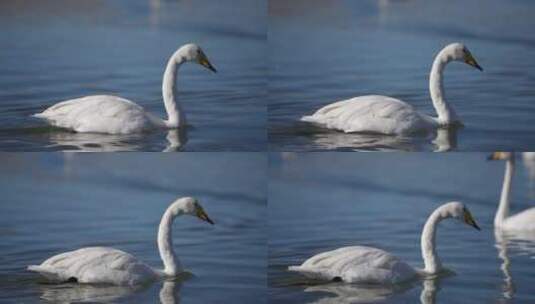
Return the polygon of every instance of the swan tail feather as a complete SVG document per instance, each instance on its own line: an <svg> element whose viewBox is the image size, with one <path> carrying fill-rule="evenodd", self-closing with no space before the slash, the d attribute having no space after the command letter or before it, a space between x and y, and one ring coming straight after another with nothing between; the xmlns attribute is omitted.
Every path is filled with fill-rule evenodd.
<svg viewBox="0 0 535 304"><path fill-rule="evenodd" d="M302 266L289 266L288 269L290 271L296 271L296 272L300 271L301 267Z"/></svg>
<svg viewBox="0 0 535 304"><path fill-rule="evenodd" d="M299 120L306 122L316 122L315 118L313 117L315 116L310 115L312 116L305 116L301 117L301 119Z"/></svg>
<svg viewBox="0 0 535 304"><path fill-rule="evenodd" d="M57 273L57 271L53 268L40 265L28 265L27 270L38 273L47 279L53 281L62 281L63 279L61 275Z"/></svg>

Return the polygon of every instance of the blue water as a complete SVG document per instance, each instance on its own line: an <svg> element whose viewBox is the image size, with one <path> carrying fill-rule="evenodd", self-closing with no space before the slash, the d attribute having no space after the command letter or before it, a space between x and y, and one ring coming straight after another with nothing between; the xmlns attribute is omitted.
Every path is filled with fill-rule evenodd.
<svg viewBox="0 0 535 304"><path fill-rule="evenodd" d="M141 0L131 1L79 1L57 0L47 1L29 0L25 1L3 1L0 5L0 134L0 151L55 151L59 150L120 151L155 151L172 150L195 151L259 151L266 149L266 28L267 20L266 1L231 0L223 3L208 0L192 1ZM42 122L29 116L61 101L86 95L105 94L117 95L134 101L160 117L165 117L161 91L162 76L168 59L177 48L188 42L198 42L218 71L216 75L197 65L188 64L181 67L178 77L178 98L182 104L190 126L184 134L168 134L162 131L130 136L110 136L94 134L77 134L49 128Z"/></svg>
<svg viewBox="0 0 535 304"><path fill-rule="evenodd" d="M505 235L494 233L493 220L500 194L505 165L502 161L488 162L485 153L457 153L444 155L425 153L286 153L272 153L270 158L268 219L269 233L268 278L270 301L274 303L530 303L535 302L533 266L535 259L535 234ZM317 253L349 245L367 245L387 250L418 269L423 265L420 253L420 236L423 225L430 213L441 204L453 200L462 201L467 205L480 227L481 232L454 220L442 221L437 231L437 252L444 266L455 273L435 280L417 281L395 287L372 287L340 283L318 284L286 270L288 266L301 264L305 259ZM511 212L515 213L534 206L535 196L534 164L527 170L519 158L513 182Z"/></svg>
<svg viewBox="0 0 535 304"><path fill-rule="evenodd" d="M491 1L392 0L334 1L284 0L270 0L269 5L269 94L268 99L270 151L318 151L381 150L426 151L437 150L478 151L510 150L527 151L535 148L535 61L534 56L535 1ZM435 115L428 92L428 76L434 57L440 49L451 42L463 42L485 70L481 72L461 63L451 63L445 70L445 95L464 123L463 128L442 136L442 140L435 141L436 133L425 136L400 137L347 134L317 129L297 121L304 115L308 115L326 104L360 95L377 94L395 97L405 101L424 113Z"/></svg>
<svg viewBox="0 0 535 304"><path fill-rule="evenodd" d="M2 195L0 206L0 303L65 303L87 301L91 302L136 303L188 303L267 303L266 286L267 233L266 228L266 157L261 154L236 153L154 154L150 153L108 154L5 153L0 155L0 191ZM137 288L127 288L71 284L47 284L35 274L25 270L27 265L40 263L52 255L87 246L109 246L123 250L156 268L162 267L156 244L156 235L160 218L167 207L177 196L196 196L216 225L212 226L192 217L180 217L174 222L173 235L174 248L183 265L194 276L173 282L158 282Z"/></svg>

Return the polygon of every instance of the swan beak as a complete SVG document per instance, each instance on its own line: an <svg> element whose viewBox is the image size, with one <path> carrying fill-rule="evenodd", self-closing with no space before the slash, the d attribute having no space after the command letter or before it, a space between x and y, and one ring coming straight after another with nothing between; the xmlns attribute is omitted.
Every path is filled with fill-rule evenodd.
<svg viewBox="0 0 535 304"><path fill-rule="evenodd" d="M493 153L487 156L487 161L497 160L499 159L496 154L497 154L497 152L493 152Z"/></svg>
<svg viewBox="0 0 535 304"><path fill-rule="evenodd" d="M205 221L213 225L214 225L214 223L208 216L205 211L201 208L200 207L197 211L197 217L204 221Z"/></svg>
<svg viewBox="0 0 535 304"><path fill-rule="evenodd" d="M200 56L198 63L208 69L215 73L217 73L217 71L210 62L207 57L204 53L201 53Z"/></svg>
<svg viewBox="0 0 535 304"><path fill-rule="evenodd" d="M472 55L472 54L469 53L465 55L465 63L474 67L481 71L483 71L483 68L480 66Z"/></svg>
<svg viewBox="0 0 535 304"><path fill-rule="evenodd" d="M493 152L492 154L488 155L487 160L502 160L507 159L506 153L502 152Z"/></svg>
<svg viewBox="0 0 535 304"><path fill-rule="evenodd" d="M471 214L468 210L465 210L464 213L464 219L465 223L473 227L478 230L482 230L480 228L475 221Z"/></svg>

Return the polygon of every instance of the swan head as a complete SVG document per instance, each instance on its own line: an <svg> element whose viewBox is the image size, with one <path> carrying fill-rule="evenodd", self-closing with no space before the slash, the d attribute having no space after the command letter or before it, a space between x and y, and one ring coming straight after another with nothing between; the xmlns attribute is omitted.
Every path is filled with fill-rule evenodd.
<svg viewBox="0 0 535 304"><path fill-rule="evenodd" d="M446 204L439 209L442 209L441 215L444 217L451 217L456 219L468 225L473 227L478 230L481 230L475 221L471 213L467 207L463 203L457 202L451 202Z"/></svg>
<svg viewBox="0 0 535 304"><path fill-rule="evenodd" d="M168 209L173 216L184 215L189 215L194 216L200 219L213 225L214 223L208 216L199 202L196 198L190 197L178 198L174 203L173 202Z"/></svg>
<svg viewBox="0 0 535 304"><path fill-rule="evenodd" d="M177 51L177 59L184 61L189 61L197 63L210 70L215 73L217 71L210 62L205 54L201 48L195 44L191 43L183 46Z"/></svg>
<svg viewBox="0 0 535 304"><path fill-rule="evenodd" d="M465 45L461 43L452 43L444 48L443 51L446 56L449 60L453 60L465 63L483 72L483 69L477 62L471 53Z"/></svg>
<svg viewBox="0 0 535 304"><path fill-rule="evenodd" d="M494 152L486 158L488 159L486 160L512 160L514 156L513 153L514 152Z"/></svg>

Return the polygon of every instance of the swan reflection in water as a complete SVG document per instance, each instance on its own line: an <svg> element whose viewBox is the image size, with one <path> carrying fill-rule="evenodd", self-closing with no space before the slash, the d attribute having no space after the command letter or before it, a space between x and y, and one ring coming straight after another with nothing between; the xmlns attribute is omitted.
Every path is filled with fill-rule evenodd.
<svg viewBox="0 0 535 304"><path fill-rule="evenodd" d="M424 150L430 139L433 146L432 149L436 152L443 152L455 150L457 147L457 137L458 127L454 127L447 128L440 128L435 131L420 137L382 135L380 134L368 134L346 133L331 131L323 131L310 135L314 146L319 149L325 149L329 150L340 149L345 149L357 151L361 150L386 151L417 151Z"/></svg>
<svg viewBox="0 0 535 304"><path fill-rule="evenodd" d="M305 289L305 292L321 292L333 294L309 303L312 304L348 304L367 303L382 302L388 299L394 295L402 293L416 286L418 281L413 281L407 284L383 286L379 285L375 286L358 285L342 283L334 283L309 287ZM441 277L435 277L433 278L428 278L422 281L422 290L420 294L420 302L423 304L432 304L436 303L436 295L440 287L440 283Z"/></svg>
<svg viewBox="0 0 535 304"><path fill-rule="evenodd" d="M494 233L496 242L495 246L498 251L498 256L502 261L500 268L504 276L502 287L502 294L505 299L512 299L515 292L515 286L510 268L511 264L510 257L509 259L510 254L509 250L517 251L517 255L523 255L527 254L532 257L535 256L535 231L504 231L500 229L495 229Z"/></svg>
<svg viewBox="0 0 535 304"><path fill-rule="evenodd" d="M50 143L49 148L55 149L81 151L86 152L107 152L130 151L139 151L146 150L145 145L155 142L162 142L161 136L166 133L157 132L137 134L119 135L92 133L76 133L68 131L55 131L49 133L47 139ZM162 149L162 152L173 152L180 151L187 141L187 134L186 130L180 129L167 130L165 138L165 148Z"/></svg>
<svg viewBox="0 0 535 304"><path fill-rule="evenodd" d="M129 296L137 293L141 293L150 289L150 286L119 286L103 285L79 284L63 284L59 285L53 284L40 284L42 294L41 299L47 302L57 303L90 302L112 302ZM179 293L181 286L181 281L164 281L159 293L159 299L161 304L176 304L180 302L180 297Z"/></svg>

